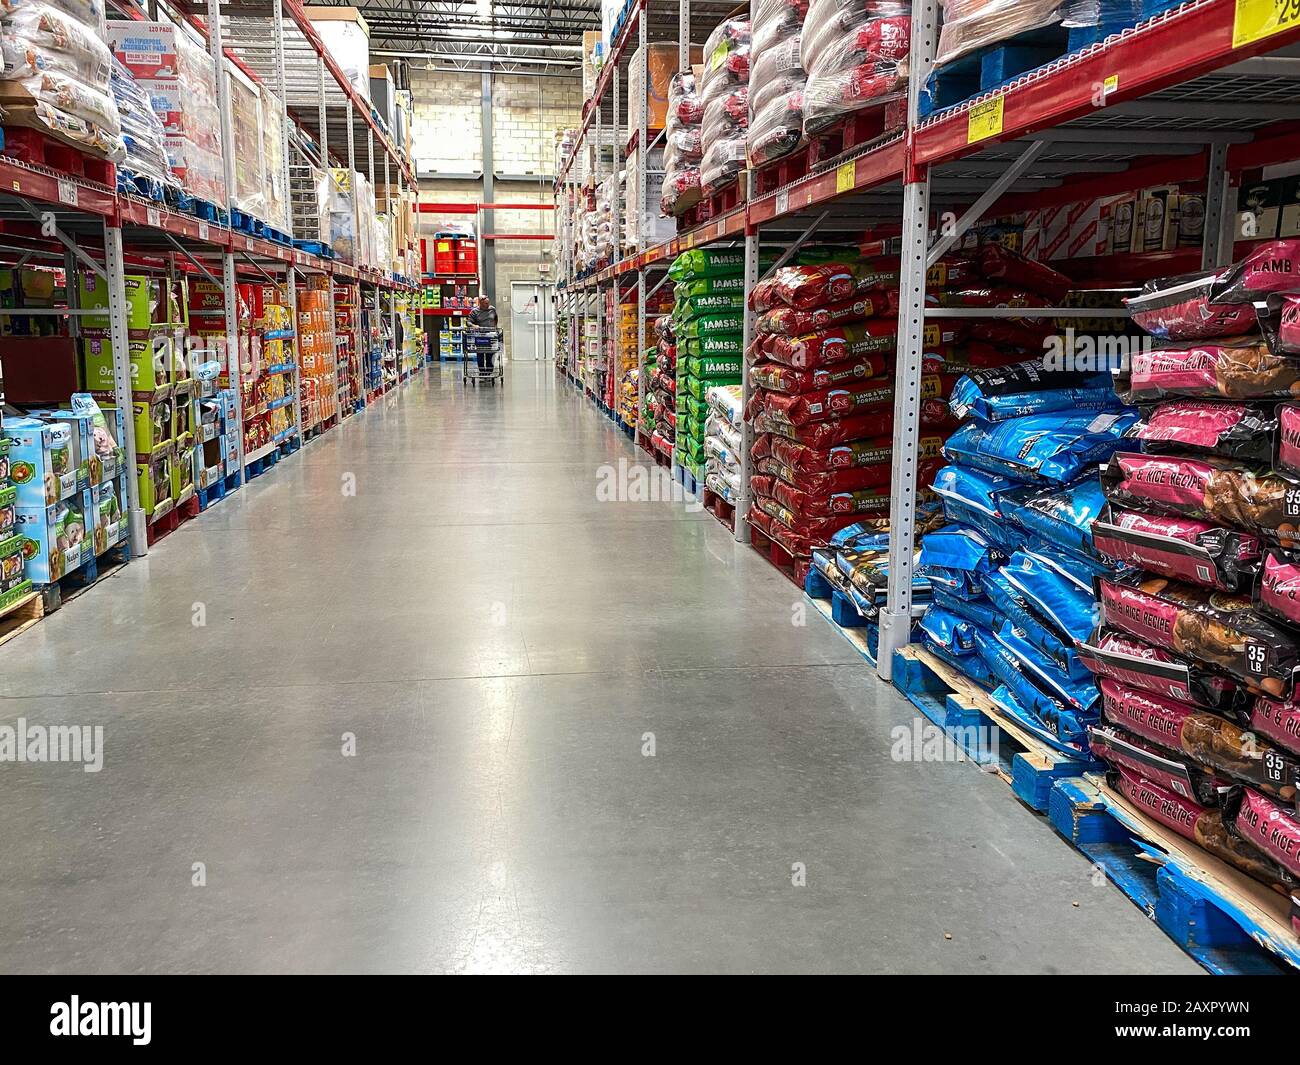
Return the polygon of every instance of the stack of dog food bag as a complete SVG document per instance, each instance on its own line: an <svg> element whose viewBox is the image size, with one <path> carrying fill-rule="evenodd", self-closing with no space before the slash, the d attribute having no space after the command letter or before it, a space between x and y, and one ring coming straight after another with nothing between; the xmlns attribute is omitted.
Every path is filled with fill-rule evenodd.
<svg viewBox="0 0 1300 1065"><path fill-rule="evenodd" d="M962 423L943 445L945 464L933 481L949 525L922 537L919 572L930 580L933 601L920 621L923 643L932 652L988 690L999 708L1054 748L1077 757L1087 756L1087 726L1097 720L1099 693L1075 645L1088 638L1096 619L1094 579L1112 569L1091 540L1090 526L1103 504L1096 469L1118 449L1138 416L1115 395L1106 367L1074 368L1051 343L1055 327L1049 318L944 319L948 342L959 345L974 365L953 385L948 408ZM943 259L931 273L932 301L946 307L1044 307L1061 304L1070 285L1063 276L992 243Z"/></svg>
<svg viewBox="0 0 1300 1065"><path fill-rule="evenodd" d="M695 249L680 254L668 272L675 283L672 327L676 340L676 461L700 481L704 480L706 458L705 439L709 408L709 390L719 385L737 385L741 383L744 313L743 278L743 249Z"/></svg>
<svg viewBox="0 0 1300 1065"><path fill-rule="evenodd" d="M700 167L701 188L705 194L712 194L731 182L745 165L746 155L745 143L749 120L749 90L751 27L749 19L729 19L721 23L705 42L704 67L700 85L700 100L703 106L702 133L704 152Z"/></svg>
<svg viewBox="0 0 1300 1065"><path fill-rule="evenodd" d="M1096 548L1132 570L1100 579L1100 626L1079 650L1101 689L1102 721L1091 730L1093 751L1111 765L1111 785L1155 820L1293 899L1300 872L1300 822L1295 807L1300 776L1300 701L1294 687L1300 666L1300 392L1300 240L1280 240L1261 245L1241 262L1216 275L1153 282L1129 305L1134 321L1151 334L1153 346L1133 353L1127 368L1117 373L1117 389L1142 415L1100 474L1107 505L1091 529Z"/></svg>
<svg viewBox="0 0 1300 1065"><path fill-rule="evenodd" d="M752 11L751 69L749 83L749 125L747 137L747 152L750 167L756 167L784 156L795 150L802 140L804 90L806 81L800 54L801 31L808 8L808 0L753 0Z"/></svg>
<svg viewBox="0 0 1300 1065"><path fill-rule="evenodd" d="M675 445L677 421L677 383L676 379L677 345L671 315L666 314L656 318L654 323L655 347L646 353L643 371L646 375L646 407L643 413L643 430L649 437L652 446L663 455L671 458Z"/></svg>
<svg viewBox="0 0 1300 1065"><path fill-rule="evenodd" d="M669 88L664 157L665 172L662 187L660 205L663 216L681 216L701 200L700 165L704 153L701 123L705 109L696 90L696 74L682 71L672 77Z"/></svg>
<svg viewBox="0 0 1300 1065"><path fill-rule="evenodd" d="M870 0L849 5L841 0L810 0L801 40L801 64L808 77L803 100L804 135L812 136L851 115L869 109L879 111L881 132L900 125L903 112L895 105L906 93L908 75L906 62L910 44L910 3L887 0Z"/></svg>
<svg viewBox="0 0 1300 1065"><path fill-rule="evenodd" d="M707 409L704 444L705 458L705 485L707 489L734 507L741 497L741 450L743 446L743 409L742 386L738 384L711 386L706 393Z"/></svg>
<svg viewBox="0 0 1300 1065"><path fill-rule="evenodd" d="M748 413L756 435L751 454L751 524L797 560L809 560L813 548L826 546L838 530L867 520L882 531L887 525L892 437L893 371L897 332L899 258L877 244L857 248L812 248L801 251L798 264L778 268L752 288L750 302L757 319L747 361L751 395ZM923 422L948 424L939 376L927 376ZM936 466L930 465L923 475L925 484ZM939 440L926 442L936 455Z"/></svg>

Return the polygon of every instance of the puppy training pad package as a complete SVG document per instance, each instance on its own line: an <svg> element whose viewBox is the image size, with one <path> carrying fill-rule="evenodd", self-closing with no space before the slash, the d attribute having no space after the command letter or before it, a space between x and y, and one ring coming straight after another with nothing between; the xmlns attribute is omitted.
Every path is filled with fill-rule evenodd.
<svg viewBox="0 0 1300 1065"><path fill-rule="evenodd" d="M1207 663L1274 696L1289 695L1300 657L1296 634L1259 615L1248 598L1155 578L1139 583L1103 578L1098 583L1103 624L1124 630L1156 646Z"/></svg>

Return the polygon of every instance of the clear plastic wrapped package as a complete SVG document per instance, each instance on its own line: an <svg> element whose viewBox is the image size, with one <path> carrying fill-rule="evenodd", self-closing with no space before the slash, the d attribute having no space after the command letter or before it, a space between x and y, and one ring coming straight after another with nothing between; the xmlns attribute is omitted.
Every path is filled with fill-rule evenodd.
<svg viewBox="0 0 1300 1065"><path fill-rule="evenodd" d="M226 71L229 97L231 106L231 126L234 139L234 187L231 191L231 202L234 207L259 219L265 219L266 213L261 100L258 85L232 64L227 64Z"/></svg>
<svg viewBox="0 0 1300 1065"><path fill-rule="evenodd" d="M265 211L264 221L273 227L282 230L288 230L289 202L283 140L283 117L280 101L263 86L260 90L261 94L263 171Z"/></svg>
<svg viewBox="0 0 1300 1065"><path fill-rule="evenodd" d="M125 154L121 165L132 173L164 185L177 186L179 182L169 168L164 141L165 132L161 122L151 107L148 95L138 86L128 70L113 57L111 85L120 120Z"/></svg>
<svg viewBox="0 0 1300 1065"><path fill-rule="evenodd" d="M935 57L935 66L941 66L979 48L998 43L1023 32L1060 22L1064 5L1060 0L943 0L944 18Z"/></svg>
<svg viewBox="0 0 1300 1065"><path fill-rule="evenodd" d="M0 16L6 24L25 9L44 8L67 14L89 29L100 39L105 38L106 16L106 6L103 0L0 0Z"/></svg>
<svg viewBox="0 0 1300 1065"><path fill-rule="evenodd" d="M811 0L801 43L801 58L808 79L804 95L804 131L807 136L820 131L851 113L887 103L906 94L911 28L910 3L892 0Z"/></svg>
<svg viewBox="0 0 1300 1065"><path fill-rule="evenodd" d="M703 157L702 122L704 110L696 85L694 73L675 74L670 83L664 159L665 172L660 204L664 216L678 216L693 206L701 199L700 164Z"/></svg>
<svg viewBox="0 0 1300 1065"><path fill-rule="evenodd" d="M809 0L755 0L752 9L752 33L749 93L749 127L746 139L749 165L757 166L790 153L802 142L803 104L806 77L801 60L801 35Z"/></svg>
<svg viewBox="0 0 1300 1065"><path fill-rule="evenodd" d="M29 126L84 149L118 161L124 153L117 108L111 93L111 54L95 29L69 12L49 3L11 1L0 6L3 23L2 45L4 69L0 92L8 124ZM102 21L102 10L69 3L84 16Z"/></svg>
<svg viewBox="0 0 1300 1065"><path fill-rule="evenodd" d="M720 24L709 37L704 48L705 65L700 90L703 112L701 127L704 155L700 165L701 189L709 194L726 185L745 165L745 139L749 121L749 102L748 91L751 51L751 27L748 19L729 19Z"/></svg>

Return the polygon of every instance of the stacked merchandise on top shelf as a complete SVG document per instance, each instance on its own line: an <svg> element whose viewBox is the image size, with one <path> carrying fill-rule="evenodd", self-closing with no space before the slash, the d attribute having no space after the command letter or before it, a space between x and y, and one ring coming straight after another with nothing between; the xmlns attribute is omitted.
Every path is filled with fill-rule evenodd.
<svg viewBox="0 0 1300 1065"><path fill-rule="evenodd" d="M910 3L893 0L872 0L848 6L839 0L810 0L801 40L801 62L808 79L803 97L803 132L807 137L824 131L843 120L861 113L871 122L871 129L854 139L858 142L901 126L905 111L900 105L907 92L907 62L911 30Z"/></svg>
<svg viewBox="0 0 1300 1065"><path fill-rule="evenodd" d="M107 35L115 55L147 95L165 131L164 145L172 172L187 193L218 206L228 202L220 142L220 116L217 100L216 66L207 51L186 30L167 22L127 21L108 22Z"/></svg>
<svg viewBox="0 0 1300 1065"><path fill-rule="evenodd" d="M957 336L988 351L988 367L969 371L953 387L949 409L963 424L943 445L947 465L933 479L949 525L923 538L918 571L931 582L932 603L920 622L924 646L988 690L1001 710L1053 748L1086 761L1086 727L1098 717L1098 692L1075 647L1090 633L1096 614L1093 580L1115 568L1096 549L1089 529L1102 503L1096 470L1119 446L1138 417L1114 395L1107 369L1076 369L1049 356L1058 347L1050 319L1030 318L950 320ZM939 282L933 299L943 307L1058 306L1067 296L1070 282L1055 272L990 242L942 261L932 280Z"/></svg>
<svg viewBox="0 0 1300 1065"><path fill-rule="evenodd" d="M49 3L32 0L10 0L0 12L0 37L3 43L3 73L0 77L0 97L6 126L31 128L99 157L120 161L124 154L121 124L111 86L112 56L104 40L104 6L101 0L59 0Z"/></svg>
<svg viewBox="0 0 1300 1065"><path fill-rule="evenodd" d="M731 182L744 167L746 160L746 134L749 122L749 85L751 26L749 19L729 19L720 24L705 42L703 72L700 84L701 124L703 155L700 165L701 192L709 196Z"/></svg>
<svg viewBox="0 0 1300 1065"><path fill-rule="evenodd" d="M696 88L700 74L693 72L675 74L670 82L664 158L664 174L660 204L664 216L679 216L697 205L701 198L700 164L704 154L702 127L704 108Z"/></svg>
<svg viewBox="0 0 1300 1065"><path fill-rule="evenodd" d="M755 0L752 9L751 71L749 81L749 118L746 145L748 165L753 168L787 155L798 147L803 137L803 112L806 78L801 60L801 32L808 9L808 0Z"/></svg>
<svg viewBox="0 0 1300 1065"><path fill-rule="evenodd" d="M170 167L165 144L166 131L153 109L148 94L138 85L127 68L114 56L112 60L111 85L121 124L125 155L118 167L118 185L131 192L146 191L155 199L163 199L164 188L179 189L179 182Z"/></svg>
<svg viewBox="0 0 1300 1065"><path fill-rule="evenodd" d="M705 424L709 415L708 391L715 386L741 384L744 313L743 280L743 249L694 249L677 256L668 273L675 283L672 327L676 342L676 430L674 454L676 461L700 481L704 480L705 453Z"/></svg>
<svg viewBox="0 0 1300 1065"><path fill-rule="evenodd" d="M1142 411L1125 446L1101 471L1107 506L1092 528L1097 549L1129 565L1133 572L1100 580L1100 626L1081 650L1101 689L1103 722L1092 730L1093 750L1111 765L1111 784L1153 819L1300 903L1300 823L1294 806L1300 781L1300 707L1294 687L1300 668L1300 402L1300 330L1295 329L1300 302L1300 240L1262 244L1237 265L1215 275L1154 281L1130 306L1134 321L1156 338L1155 346L1134 353L1117 378L1117 390Z"/></svg>
<svg viewBox="0 0 1300 1065"><path fill-rule="evenodd" d="M308 429L332 418L339 413L336 352L334 342L333 324L334 310L329 304L328 280L322 277L311 277L307 286L299 287L296 293L297 312L296 337L298 346L301 424Z"/></svg>

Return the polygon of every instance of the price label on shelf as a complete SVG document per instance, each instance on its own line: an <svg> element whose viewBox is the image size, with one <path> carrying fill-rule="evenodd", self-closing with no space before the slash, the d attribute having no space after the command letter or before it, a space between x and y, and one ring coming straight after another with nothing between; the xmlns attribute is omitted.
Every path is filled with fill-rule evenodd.
<svg viewBox="0 0 1300 1065"><path fill-rule="evenodd" d="M789 195L788 190L783 190L777 193L775 201L775 210L778 215L783 215L788 212L789 206Z"/></svg>
<svg viewBox="0 0 1300 1065"><path fill-rule="evenodd" d="M1000 95L974 106L968 111L968 130L967 143L972 144L1001 134L1003 130L1004 96Z"/></svg>
<svg viewBox="0 0 1300 1065"><path fill-rule="evenodd" d="M209 240L209 231L208 222L200 221L198 225L198 236L200 240Z"/></svg>
<svg viewBox="0 0 1300 1065"><path fill-rule="evenodd" d="M1300 0L1236 0L1233 28L1233 47L1242 47L1300 25Z"/></svg>
<svg viewBox="0 0 1300 1065"><path fill-rule="evenodd" d="M156 208L150 207L146 209L146 217L147 225L157 228L161 226L161 218L160 211Z"/></svg>
<svg viewBox="0 0 1300 1065"><path fill-rule="evenodd" d="M854 161L848 161L836 168L836 193L841 194L852 190L855 186L856 174L856 165Z"/></svg>
<svg viewBox="0 0 1300 1065"><path fill-rule="evenodd" d="M59 202L74 207L79 205L78 188L73 181L65 179L58 179L57 186L57 193Z"/></svg>

